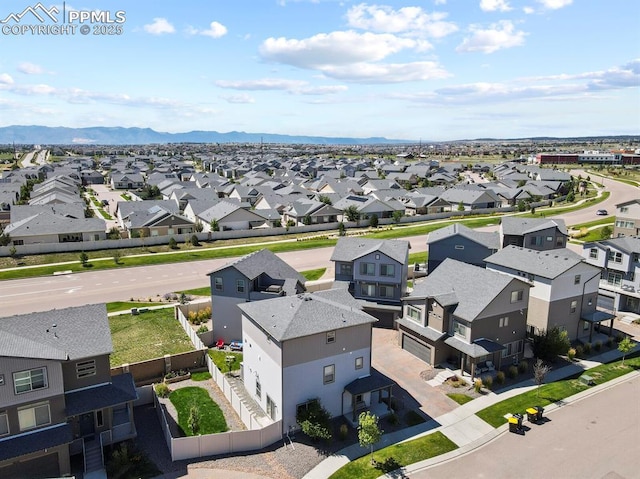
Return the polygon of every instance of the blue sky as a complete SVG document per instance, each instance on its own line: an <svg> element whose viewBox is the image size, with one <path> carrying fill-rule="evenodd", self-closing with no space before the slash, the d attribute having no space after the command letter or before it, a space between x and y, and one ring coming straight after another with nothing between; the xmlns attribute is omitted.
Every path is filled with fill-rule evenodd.
<svg viewBox="0 0 640 479"><path fill-rule="evenodd" d="M150 127L159 131L178 132L194 130L238 131L300 135L371 137L441 141L484 137L511 138L535 136L638 135L640 131L640 2L633 0L427 0L370 2L322 0L95 1L71 0L65 3L65 12L124 12L125 23L104 25L107 29L123 28L120 35L71 34L51 35L15 34L15 28L0 32L0 126L14 125ZM5 0L0 5L0 21L36 6L37 2ZM18 21L11 17L1 27L54 24L50 19L42 23L29 12ZM45 9L63 11L63 3L41 2Z"/></svg>

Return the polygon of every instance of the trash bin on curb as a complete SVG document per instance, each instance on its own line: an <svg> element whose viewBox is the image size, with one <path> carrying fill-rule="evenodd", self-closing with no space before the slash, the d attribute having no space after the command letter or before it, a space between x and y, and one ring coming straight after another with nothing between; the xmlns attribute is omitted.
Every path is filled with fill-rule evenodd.
<svg viewBox="0 0 640 479"><path fill-rule="evenodd" d="M538 412L536 408L531 407L526 409L527 416L527 420L530 422L535 423L539 420L537 419L538 415Z"/></svg>
<svg viewBox="0 0 640 479"><path fill-rule="evenodd" d="M540 406L535 406L535 408L537 411L537 418L536 418L538 422L542 422L543 418L543 416L544 408Z"/></svg>
<svg viewBox="0 0 640 479"><path fill-rule="evenodd" d="M522 427L522 415L519 414L515 414L508 418L509 427L509 431L512 432L517 433L521 431Z"/></svg>

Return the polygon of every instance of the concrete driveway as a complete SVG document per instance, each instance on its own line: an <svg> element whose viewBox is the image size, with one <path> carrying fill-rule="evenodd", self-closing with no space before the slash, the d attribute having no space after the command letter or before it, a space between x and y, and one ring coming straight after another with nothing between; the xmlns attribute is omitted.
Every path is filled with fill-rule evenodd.
<svg viewBox="0 0 640 479"><path fill-rule="evenodd" d="M446 396L442 391L429 385L421 377L421 372L432 369L432 367L398 346L397 331L379 328L373 328L372 353L372 366L380 372L395 381L399 387L394 388L393 395L403 403L405 410L418 408L432 419L457 408L458 404Z"/></svg>

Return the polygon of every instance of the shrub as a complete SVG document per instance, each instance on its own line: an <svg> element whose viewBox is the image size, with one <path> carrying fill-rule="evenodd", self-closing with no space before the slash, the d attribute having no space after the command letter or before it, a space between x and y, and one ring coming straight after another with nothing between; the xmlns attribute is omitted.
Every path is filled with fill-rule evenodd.
<svg viewBox="0 0 640 479"><path fill-rule="evenodd" d="M296 420L305 434L315 441L321 439L330 440L332 436L330 429L330 414L322 406L318 398L308 402L307 408L301 408L296 415Z"/></svg>
<svg viewBox="0 0 640 479"><path fill-rule="evenodd" d="M200 245L197 235L195 235L195 234L191 236L191 241L190 241L193 246L196 247Z"/></svg>
<svg viewBox="0 0 640 479"><path fill-rule="evenodd" d="M343 441L347 439L348 435L348 428L347 424L341 424L340 428L339 429L339 439Z"/></svg>
<svg viewBox="0 0 640 479"><path fill-rule="evenodd" d="M178 249L177 240L176 242L175 238L171 237L169 240L169 241L168 245L170 249Z"/></svg>
<svg viewBox="0 0 640 479"><path fill-rule="evenodd" d="M482 378L482 382L483 386L487 389L491 389L493 384L493 378L491 375L487 375Z"/></svg>
<svg viewBox="0 0 640 479"><path fill-rule="evenodd" d="M425 421L424 417L414 410L410 410L404 415L404 420L408 427L414 426L418 424L424 423Z"/></svg>
<svg viewBox="0 0 640 479"><path fill-rule="evenodd" d="M587 355L591 353L592 346L591 343L588 342L584 344L583 347L584 354Z"/></svg>
<svg viewBox="0 0 640 479"><path fill-rule="evenodd" d="M394 426L398 424L399 422L399 420L396 414L394 413L393 413L387 417L387 419L390 425Z"/></svg>
<svg viewBox="0 0 640 479"><path fill-rule="evenodd" d="M523 360L524 361L520 361L517 367L518 367L518 369L519 373L523 374L527 372L529 368L529 364L527 361Z"/></svg>
<svg viewBox="0 0 640 479"><path fill-rule="evenodd" d="M483 385L483 383L481 379L476 379L474 382L474 389L476 393L480 393Z"/></svg>
<svg viewBox="0 0 640 479"><path fill-rule="evenodd" d="M201 418L200 409L197 403L195 403L190 406L188 418L187 423L192 435L196 435L200 428L200 420Z"/></svg>
<svg viewBox="0 0 640 479"><path fill-rule="evenodd" d="M496 382L500 385L504 384L505 380L505 373L502 371L498 371L497 375L496 376Z"/></svg>
<svg viewBox="0 0 640 479"><path fill-rule="evenodd" d="M577 345L575 348L577 358L578 357L583 357L584 353L583 347L581 345Z"/></svg>
<svg viewBox="0 0 640 479"><path fill-rule="evenodd" d="M510 379L514 379L517 377L518 373L518 367L514 365L513 365L508 368L507 374Z"/></svg>
<svg viewBox="0 0 640 479"><path fill-rule="evenodd" d="M619 332L620 333L617 333L615 340L618 344L619 343L626 337L624 334Z"/></svg>
<svg viewBox="0 0 640 479"><path fill-rule="evenodd" d="M595 342L593 346L595 351L600 352L602 348L602 341L599 340Z"/></svg>
<svg viewBox="0 0 640 479"><path fill-rule="evenodd" d="M607 338L606 343L607 347L612 348L614 347L614 338L610 336L610 337Z"/></svg>
<svg viewBox="0 0 640 479"><path fill-rule="evenodd" d="M567 358L571 361L573 361L576 355L576 349L572 348L570 348L567 352Z"/></svg>
<svg viewBox="0 0 640 479"><path fill-rule="evenodd" d="M557 356L565 354L570 347L570 342L568 338L568 333L556 326L533 337L533 350L535 356L546 361L555 361Z"/></svg>
<svg viewBox="0 0 640 479"><path fill-rule="evenodd" d="M202 324L198 329L196 332L198 334L202 334L208 332L209 330L207 326L207 325Z"/></svg>
<svg viewBox="0 0 640 479"><path fill-rule="evenodd" d="M171 390L167 384L163 382L163 383L156 384L154 388L155 390L156 395L161 398L167 398L171 392Z"/></svg>

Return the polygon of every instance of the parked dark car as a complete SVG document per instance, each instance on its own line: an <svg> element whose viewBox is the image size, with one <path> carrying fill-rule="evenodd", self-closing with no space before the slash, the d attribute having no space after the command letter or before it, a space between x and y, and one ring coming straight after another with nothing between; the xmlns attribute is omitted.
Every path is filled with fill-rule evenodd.
<svg viewBox="0 0 640 479"><path fill-rule="evenodd" d="M603 215L608 215L608 211L604 209L600 209L596 211L596 215L600 215L605 216Z"/></svg>

